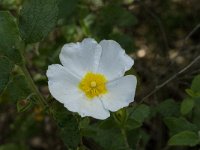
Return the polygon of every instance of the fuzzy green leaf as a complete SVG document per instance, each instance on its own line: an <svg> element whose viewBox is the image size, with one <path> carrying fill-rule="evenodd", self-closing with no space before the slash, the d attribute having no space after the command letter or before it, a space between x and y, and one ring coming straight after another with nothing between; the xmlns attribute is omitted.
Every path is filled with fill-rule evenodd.
<svg viewBox="0 0 200 150"><path fill-rule="evenodd" d="M187 114L193 109L194 105L194 100L190 98L187 98L183 100L181 104L181 114L186 115Z"/></svg>
<svg viewBox="0 0 200 150"><path fill-rule="evenodd" d="M0 71L1 69L0 76L0 94L1 94L7 85L9 81L10 77L10 74L14 66L13 65L8 59L9 58L4 57L0 57Z"/></svg>
<svg viewBox="0 0 200 150"><path fill-rule="evenodd" d="M79 128L79 124L75 117L62 105L57 102L56 101L53 105L52 110L53 116L59 128L59 133L65 145L69 148L76 149L79 143L81 138Z"/></svg>
<svg viewBox="0 0 200 150"><path fill-rule="evenodd" d="M197 129L196 125L193 124L188 121L184 118L183 118L168 117L164 119L164 122L169 129L171 134L172 135L177 134L179 132L186 130L197 131Z"/></svg>
<svg viewBox="0 0 200 150"><path fill-rule="evenodd" d="M22 61L22 57L18 49L21 41L20 38L18 28L16 24L15 19L9 12L5 11L0 11L0 55L2 55L6 56L11 60L17 64L21 64L23 60Z"/></svg>
<svg viewBox="0 0 200 150"><path fill-rule="evenodd" d="M158 113L162 116L166 117L177 116L180 114L180 108L179 104L172 99L168 99L164 101L159 104L156 109Z"/></svg>
<svg viewBox="0 0 200 150"><path fill-rule="evenodd" d="M200 92L200 75L198 75L193 79L192 83L191 88L194 92Z"/></svg>
<svg viewBox="0 0 200 150"><path fill-rule="evenodd" d="M96 128L96 130L95 128L96 134L92 137L95 142L103 148L101 149L112 150L117 150L124 149L125 147L122 134L121 135L120 129L114 128L108 129L110 130L105 130Z"/></svg>
<svg viewBox="0 0 200 150"><path fill-rule="evenodd" d="M40 41L53 29L56 24L58 15L58 10L57 1L55 0L26 0L23 5L22 8L21 13L20 11L19 25L22 38L26 43L32 43Z"/></svg>
<svg viewBox="0 0 200 150"><path fill-rule="evenodd" d="M187 89L185 90L188 95L192 97L194 97L194 98L199 96L198 93L194 92L192 89Z"/></svg>
<svg viewBox="0 0 200 150"><path fill-rule="evenodd" d="M130 114L129 117L135 120L140 123L144 122L145 119L148 118L149 114L150 116L150 110L149 106L142 104L141 105L134 107L136 108L131 108L132 110L129 109L130 112L128 113Z"/></svg>
<svg viewBox="0 0 200 150"><path fill-rule="evenodd" d="M168 142L169 145L184 146L194 146L198 144L200 140L198 136L195 132L188 131L185 131L181 132L171 137Z"/></svg>
<svg viewBox="0 0 200 150"><path fill-rule="evenodd" d="M8 98L14 102L18 102L16 101L21 100L28 98L27 97L30 95L31 91L29 86L26 81L25 77L21 75L18 75L14 77L13 80L9 83L7 88L5 92L6 95L7 93Z"/></svg>

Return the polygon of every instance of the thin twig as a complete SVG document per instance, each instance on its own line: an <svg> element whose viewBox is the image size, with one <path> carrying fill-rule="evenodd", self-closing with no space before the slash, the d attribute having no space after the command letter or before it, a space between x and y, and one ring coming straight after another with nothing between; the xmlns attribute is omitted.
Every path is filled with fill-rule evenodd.
<svg viewBox="0 0 200 150"><path fill-rule="evenodd" d="M200 22L196 27L192 29L192 31L188 34L184 40L184 44L196 31L200 28Z"/></svg>
<svg viewBox="0 0 200 150"><path fill-rule="evenodd" d="M190 63L185 67L175 74L168 79L164 82L161 84L156 86L154 90L152 91L141 100L140 103L144 102L145 98L146 99L152 95L163 87L179 75L186 71L188 69L199 60L200 60L200 55L197 57Z"/></svg>
<svg viewBox="0 0 200 150"><path fill-rule="evenodd" d="M195 32L195 30L196 32L199 27L200 29L200 23L194 27L187 35L183 40L181 47L177 50L177 54L178 53L185 48L186 42ZM200 48L200 44L193 46L187 48L187 51L182 51L182 55L189 51L196 50L194 49L199 49ZM174 62L175 61L170 61L170 64L169 62L168 67L172 65ZM180 54L177 55L172 59L176 60L178 56L179 58Z"/></svg>
<svg viewBox="0 0 200 150"><path fill-rule="evenodd" d="M160 89L167 84L172 80L185 71L189 68L200 59L200 55L197 57L189 64L177 73L172 76L167 80L161 84L156 86L155 89L145 96L140 102L141 103L145 101L145 99L146 99L155 93ZM200 28L200 23L194 27L191 31L185 38L183 43L182 48L184 47L186 41ZM196 45L198 46L193 49L198 48L199 45Z"/></svg>

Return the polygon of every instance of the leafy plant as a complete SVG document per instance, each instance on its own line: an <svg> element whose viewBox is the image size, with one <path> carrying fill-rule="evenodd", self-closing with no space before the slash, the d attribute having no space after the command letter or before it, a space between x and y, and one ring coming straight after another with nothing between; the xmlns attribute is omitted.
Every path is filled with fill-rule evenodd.
<svg viewBox="0 0 200 150"><path fill-rule="evenodd" d="M155 2L127 0L112 0L108 1L100 0L93 1L89 0L14 0L8 1L4 0L0 0L0 121L0 150L52 149L103 150L142 150L146 149L161 150L198 149L200 144L200 83L199 64L197 64L197 69L185 78L179 78L186 70L199 61L199 55L194 59L193 54L195 49L198 49L198 44L195 48L188 44L198 43L199 35L194 34L200 29L198 24L184 40L183 44L179 44L181 35L187 34L181 30L188 31L192 25L199 23L198 17L193 17L191 17L191 13L196 12L196 16L199 11L198 3L192 2L191 8L183 2L155 1ZM92 37L98 40L107 39L112 39L117 41L130 56L135 58L135 70L131 69L127 74L136 74L138 82L135 101L128 106L110 114L109 118L105 120L97 120L90 117L81 117L76 113L68 111L64 106L53 98L49 92L46 73L49 64L58 64L61 47L66 43L81 41L84 37ZM191 57L191 63L187 66L160 85L156 86L154 90L146 98L144 94L153 85L159 81L157 78L160 74L160 80L167 76L167 71L172 72L177 72L177 67L168 67L172 64L179 67L185 65L187 57ZM190 54L184 47L191 49ZM188 84L183 84L178 82L183 81ZM178 45L185 45L182 47L175 47ZM191 18L198 18L195 21ZM188 56L183 57L187 52ZM190 18L190 23L188 23L188 18ZM162 48L164 44L167 48ZM175 37L179 40L174 41ZM174 49L180 49L175 52ZM171 82L173 78L175 82ZM187 85L191 82L191 86Z"/></svg>

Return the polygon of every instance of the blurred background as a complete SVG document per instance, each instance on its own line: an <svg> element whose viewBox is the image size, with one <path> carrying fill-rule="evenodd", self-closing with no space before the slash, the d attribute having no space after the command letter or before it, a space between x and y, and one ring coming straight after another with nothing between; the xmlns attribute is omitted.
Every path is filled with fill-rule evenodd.
<svg viewBox="0 0 200 150"><path fill-rule="evenodd" d="M101 0L59 0L59 19L56 26L42 42L25 46L27 66L35 82L38 86L40 91L46 97L50 96L47 85L46 71L49 64L59 63L58 57L61 47L66 43L80 41L86 37L91 37L99 41L103 39L112 39L118 42L135 61L134 67L126 74L135 74L138 79L138 84L135 101L139 103L142 101L150 107L150 115L143 123L140 128L141 133L132 132L130 136L137 137L138 134L143 136L136 139L131 139L138 150L163 150L172 149L176 150L199 149L199 146L191 147L170 147L166 145L171 133L169 126L161 119L166 116L179 116L177 110L182 100L187 96L185 89L190 88L193 78L200 73L200 61L197 62L181 74L177 73L200 55L200 4L199 0ZM32 106L29 111L22 112L18 112L16 105L18 100L22 106L24 102L23 99L28 92L25 83L16 85L16 92L21 92L24 97L17 97L13 91L8 90L0 97L0 145L4 145L0 150L30 149L33 150L63 150L67 149L64 143L61 139L57 126L53 118L38 106ZM0 10L8 10L17 18L19 14L23 1L21 0L0 0ZM86 149L116 149L115 147L109 148L90 139L83 138L83 143ZM176 78L162 86L162 84L175 74L177 74ZM167 100L169 102L166 109L159 105ZM16 82L21 79L14 79ZM191 119L186 117L189 121Z"/></svg>

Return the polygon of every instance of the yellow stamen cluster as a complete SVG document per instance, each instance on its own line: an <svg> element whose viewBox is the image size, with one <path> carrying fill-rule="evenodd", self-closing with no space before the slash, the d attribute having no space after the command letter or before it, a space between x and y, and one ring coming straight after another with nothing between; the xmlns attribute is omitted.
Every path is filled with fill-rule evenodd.
<svg viewBox="0 0 200 150"><path fill-rule="evenodd" d="M88 72L83 78L79 84L79 88L83 91L88 98L91 99L97 96L99 96L103 94L107 93L106 83L107 81L104 75L100 74L96 74L91 72Z"/></svg>

